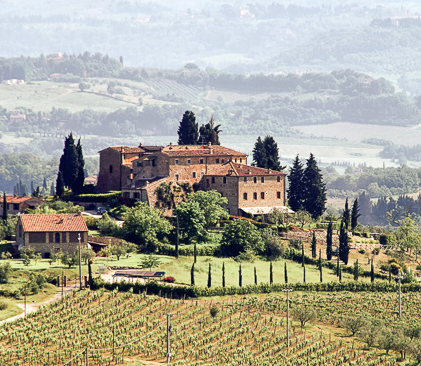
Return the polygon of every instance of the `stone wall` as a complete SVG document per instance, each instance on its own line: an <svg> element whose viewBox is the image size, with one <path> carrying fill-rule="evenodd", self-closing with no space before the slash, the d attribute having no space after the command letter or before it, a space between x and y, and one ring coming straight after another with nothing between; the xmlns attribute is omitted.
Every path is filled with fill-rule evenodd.
<svg viewBox="0 0 421 366"><path fill-rule="evenodd" d="M121 153L111 148L108 148L100 152L100 159L99 164L100 168L98 177L97 190L98 193L103 193L112 190L117 190L117 191L121 189Z"/></svg>

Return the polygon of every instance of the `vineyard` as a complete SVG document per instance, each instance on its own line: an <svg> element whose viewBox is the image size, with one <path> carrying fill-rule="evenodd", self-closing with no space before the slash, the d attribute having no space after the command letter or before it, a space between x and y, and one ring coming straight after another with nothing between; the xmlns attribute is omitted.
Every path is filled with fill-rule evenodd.
<svg viewBox="0 0 421 366"><path fill-rule="evenodd" d="M87 360L90 365L114 365L139 360L165 362L166 352L166 314L171 314L171 364L176 365L273 365L396 365L394 356L387 356L379 350L364 351L352 343L336 339L331 339L331 335L312 328L298 328L295 322L290 330L290 347L286 343L285 297L281 295L270 296L260 299L253 297L207 301L166 299L161 297L129 292L123 293L116 290L109 292L102 290L76 292L15 322L3 324L0 328L0 365L85 365ZM393 309L395 305L393 295L385 294L356 295L349 293L321 295L292 293L291 308L307 304L318 306L322 321L333 324L339 318L332 318L327 315L337 312L338 316L349 313L350 309L354 312L376 314L385 310L384 317L394 319ZM405 294L405 306L419 309L420 294ZM403 312L406 318L419 317L420 311ZM217 307L217 312L211 315L209 309Z"/></svg>
<svg viewBox="0 0 421 366"><path fill-rule="evenodd" d="M182 84L175 81L166 79L160 80L148 80L147 85L153 89L158 96L162 96L175 94L179 97L181 97L186 100L192 100L194 101L198 99L200 92L198 88L187 85Z"/></svg>

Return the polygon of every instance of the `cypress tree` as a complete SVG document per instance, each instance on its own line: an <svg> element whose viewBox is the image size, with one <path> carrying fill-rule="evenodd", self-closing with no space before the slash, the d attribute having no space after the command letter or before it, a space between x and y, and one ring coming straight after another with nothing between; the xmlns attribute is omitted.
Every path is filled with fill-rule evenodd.
<svg viewBox="0 0 421 366"><path fill-rule="evenodd" d="M54 182L52 182L50 188L50 196L54 196L55 195Z"/></svg>
<svg viewBox="0 0 421 366"><path fill-rule="evenodd" d="M222 272L222 287L225 287L225 265L223 261Z"/></svg>
<svg viewBox="0 0 421 366"><path fill-rule="evenodd" d="M59 172L62 172L63 178L64 186L73 189L77 188L77 182L79 171L79 159L77 149L72 133L71 132L67 138L66 136L62 157L61 155L59 166Z"/></svg>
<svg viewBox="0 0 421 366"><path fill-rule="evenodd" d="M343 220L346 230L349 230L350 224L351 215L350 210L348 204L348 198L346 198L345 207L343 213Z"/></svg>
<svg viewBox="0 0 421 366"><path fill-rule="evenodd" d="M196 244L197 245L195 241L194 246L194 263L197 263L197 248Z"/></svg>
<svg viewBox="0 0 421 366"><path fill-rule="evenodd" d="M310 156L307 160L305 171L304 169L302 188L303 186L303 193L305 198L304 203L304 209L312 215L313 219L318 219L322 215L325 210L326 200L326 188L315 158L313 154L310 154Z"/></svg>
<svg viewBox="0 0 421 366"><path fill-rule="evenodd" d="M214 120L212 115L210 122L205 125L202 125L199 130L199 144L205 144L210 142L213 145L220 145L219 137L219 133L222 131L218 129L221 125L214 126Z"/></svg>
<svg viewBox="0 0 421 366"><path fill-rule="evenodd" d="M43 187L46 191L47 189L47 182L45 177L44 176L43 183Z"/></svg>
<svg viewBox="0 0 421 366"><path fill-rule="evenodd" d="M336 274L339 278L340 264L340 259L339 254L338 252L337 259Z"/></svg>
<svg viewBox="0 0 421 366"><path fill-rule="evenodd" d="M374 268L373 259L371 261L371 269L370 273L371 277L371 282L374 282L375 278Z"/></svg>
<svg viewBox="0 0 421 366"><path fill-rule="evenodd" d="M304 247L304 243L302 243L302 267L304 267L305 263L305 258Z"/></svg>
<svg viewBox="0 0 421 366"><path fill-rule="evenodd" d="M252 163L253 166L264 168L267 166L267 159L265 147L263 142L260 136L259 136L256 142L252 151L253 160Z"/></svg>
<svg viewBox="0 0 421 366"><path fill-rule="evenodd" d="M323 282L322 267L321 248L319 251L319 259L318 263L320 275L320 282Z"/></svg>
<svg viewBox="0 0 421 366"><path fill-rule="evenodd" d="M352 208L351 215L351 228L353 232L356 228L358 224L358 219L361 215L359 209L358 199L357 197L354 201Z"/></svg>
<svg viewBox="0 0 421 366"><path fill-rule="evenodd" d="M241 263L239 266L239 287L242 287L242 272Z"/></svg>
<svg viewBox="0 0 421 366"><path fill-rule="evenodd" d="M61 171L59 171L58 174L56 184L56 193L57 197L62 198L64 193L64 182L63 175Z"/></svg>
<svg viewBox="0 0 421 366"><path fill-rule="evenodd" d="M266 160L266 165L261 167L272 170L281 171L286 168L285 166L281 166L279 158L279 149L277 144L272 136L266 136L263 142L265 152Z"/></svg>
<svg viewBox="0 0 421 366"><path fill-rule="evenodd" d="M192 286L195 285L194 269L195 264L193 262L191 269L191 284Z"/></svg>
<svg viewBox="0 0 421 366"><path fill-rule="evenodd" d="M93 283L92 270L91 266L92 262L91 258L89 261L88 259L88 276L89 286L91 290L93 287Z"/></svg>
<svg viewBox="0 0 421 366"><path fill-rule="evenodd" d="M288 279L287 266L286 262L285 261L284 268L284 279L286 284L288 283Z"/></svg>
<svg viewBox="0 0 421 366"><path fill-rule="evenodd" d="M349 247L347 231L345 227L344 221L342 220L341 222L339 238L339 254L340 258L345 264L346 266L348 263L349 251Z"/></svg>
<svg viewBox="0 0 421 366"><path fill-rule="evenodd" d="M339 281L343 280L342 279L342 270L340 266L339 268Z"/></svg>
<svg viewBox="0 0 421 366"><path fill-rule="evenodd" d="M354 271L353 269L354 280L357 281L359 276L359 270L358 272L359 267L358 262L358 258L354 264Z"/></svg>
<svg viewBox="0 0 421 366"><path fill-rule="evenodd" d="M298 154L295 159L291 168L290 169L288 177L289 185L287 192L288 198L288 203L292 210L295 211L304 210L304 201L303 184L304 174L303 165L299 158Z"/></svg>
<svg viewBox="0 0 421 366"><path fill-rule="evenodd" d="M2 218L5 224L8 220L8 210L7 206L8 206L6 194L6 192L4 192L3 197L3 211Z"/></svg>
<svg viewBox="0 0 421 366"><path fill-rule="evenodd" d="M391 268L389 265L389 279L388 277L389 281L389 285L391 282L392 277L391 272Z"/></svg>
<svg viewBox="0 0 421 366"><path fill-rule="evenodd" d="M269 281L270 279L270 284L274 283L273 282L273 266L271 261L270 264L270 276Z"/></svg>
<svg viewBox="0 0 421 366"><path fill-rule="evenodd" d="M258 282L257 279L257 274L256 267L254 267L254 282L256 286Z"/></svg>
<svg viewBox="0 0 421 366"><path fill-rule="evenodd" d="M332 255L333 233L332 221L330 221L328 225L326 239L326 245L327 243L326 252L326 256L329 261L332 259Z"/></svg>
<svg viewBox="0 0 421 366"><path fill-rule="evenodd" d="M77 176L75 180L75 184L73 188L71 189L77 193L82 192L84 184L85 175L85 171L84 166L85 168L85 163L83 155L82 146L79 138L76 148L78 162L77 167L78 171Z"/></svg>
<svg viewBox="0 0 421 366"><path fill-rule="evenodd" d="M196 119L195 114L191 111L186 111L184 113L178 129L178 137L179 135L178 144L181 145L197 145L199 136L198 129L198 124L196 123Z"/></svg>
<svg viewBox="0 0 421 366"><path fill-rule="evenodd" d="M207 287L209 287L210 289L212 281L211 276L211 263L209 263L208 276L208 282Z"/></svg>
<svg viewBox="0 0 421 366"><path fill-rule="evenodd" d="M34 184L32 180L31 183L31 194L33 197L33 193L35 192Z"/></svg>
<svg viewBox="0 0 421 366"><path fill-rule="evenodd" d="M303 283L306 283L306 268L304 265L303 270Z"/></svg>
<svg viewBox="0 0 421 366"><path fill-rule="evenodd" d="M315 233L315 231L313 231L312 242L311 244L312 258L316 258L317 257L316 250L317 243Z"/></svg>

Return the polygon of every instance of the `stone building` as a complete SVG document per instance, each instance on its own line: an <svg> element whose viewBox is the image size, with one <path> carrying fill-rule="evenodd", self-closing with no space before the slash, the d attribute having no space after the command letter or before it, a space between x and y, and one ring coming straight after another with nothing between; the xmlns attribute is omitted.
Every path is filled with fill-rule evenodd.
<svg viewBox="0 0 421 366"><path fill-rule="evenodd" d="M20 196L14 195L12 196L6 196L8 214L15 215L23 212L27 209L33 209L40 205L44 202L42 198L40 198L29 196ZM0 212L3 213L4 196L0 196Z"/></svg>
<svg viewBox="0 0 421 366"><path fill-rule="evenodd" d="M208 171L201 183L202 190L216 190L229 200L227 207L231 215L243 216L248 213L255 214L268 214L274 208L284 211L288 209L285 205L285 173L277 171L255 167L229 161L227 163L214 167Z"/></svg>
<svg viewBox="0 0 421 366"><path fill-rule="evenodd" d="M71 253L78 249L79 241L78 239L80 234L81 246L87 248L88 229L84 219L80 213L76 214L58 214L20 215L18 221L16 229L16 240L20 250L26 246L33 247L36 253L40 253L45 257L49 257L50 253L55 253L61 251Z"/></svg>

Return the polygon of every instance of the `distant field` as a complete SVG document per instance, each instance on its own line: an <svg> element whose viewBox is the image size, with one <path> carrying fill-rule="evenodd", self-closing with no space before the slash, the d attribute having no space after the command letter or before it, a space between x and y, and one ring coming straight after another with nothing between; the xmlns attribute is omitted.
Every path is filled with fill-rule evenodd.
<svg viewBox="0 0 421 366"><path fill-rule="evenodd" d="M322 125L309 125L296 127L297 129L306 134L333 138L346 139L349 141L360 141L369 138L375 138L389 140L396 144L413 145L421 143L421 125L410 127L387 126L373 125L368 124L366 125L344 122L337 122L337 123Z"/></svg>

